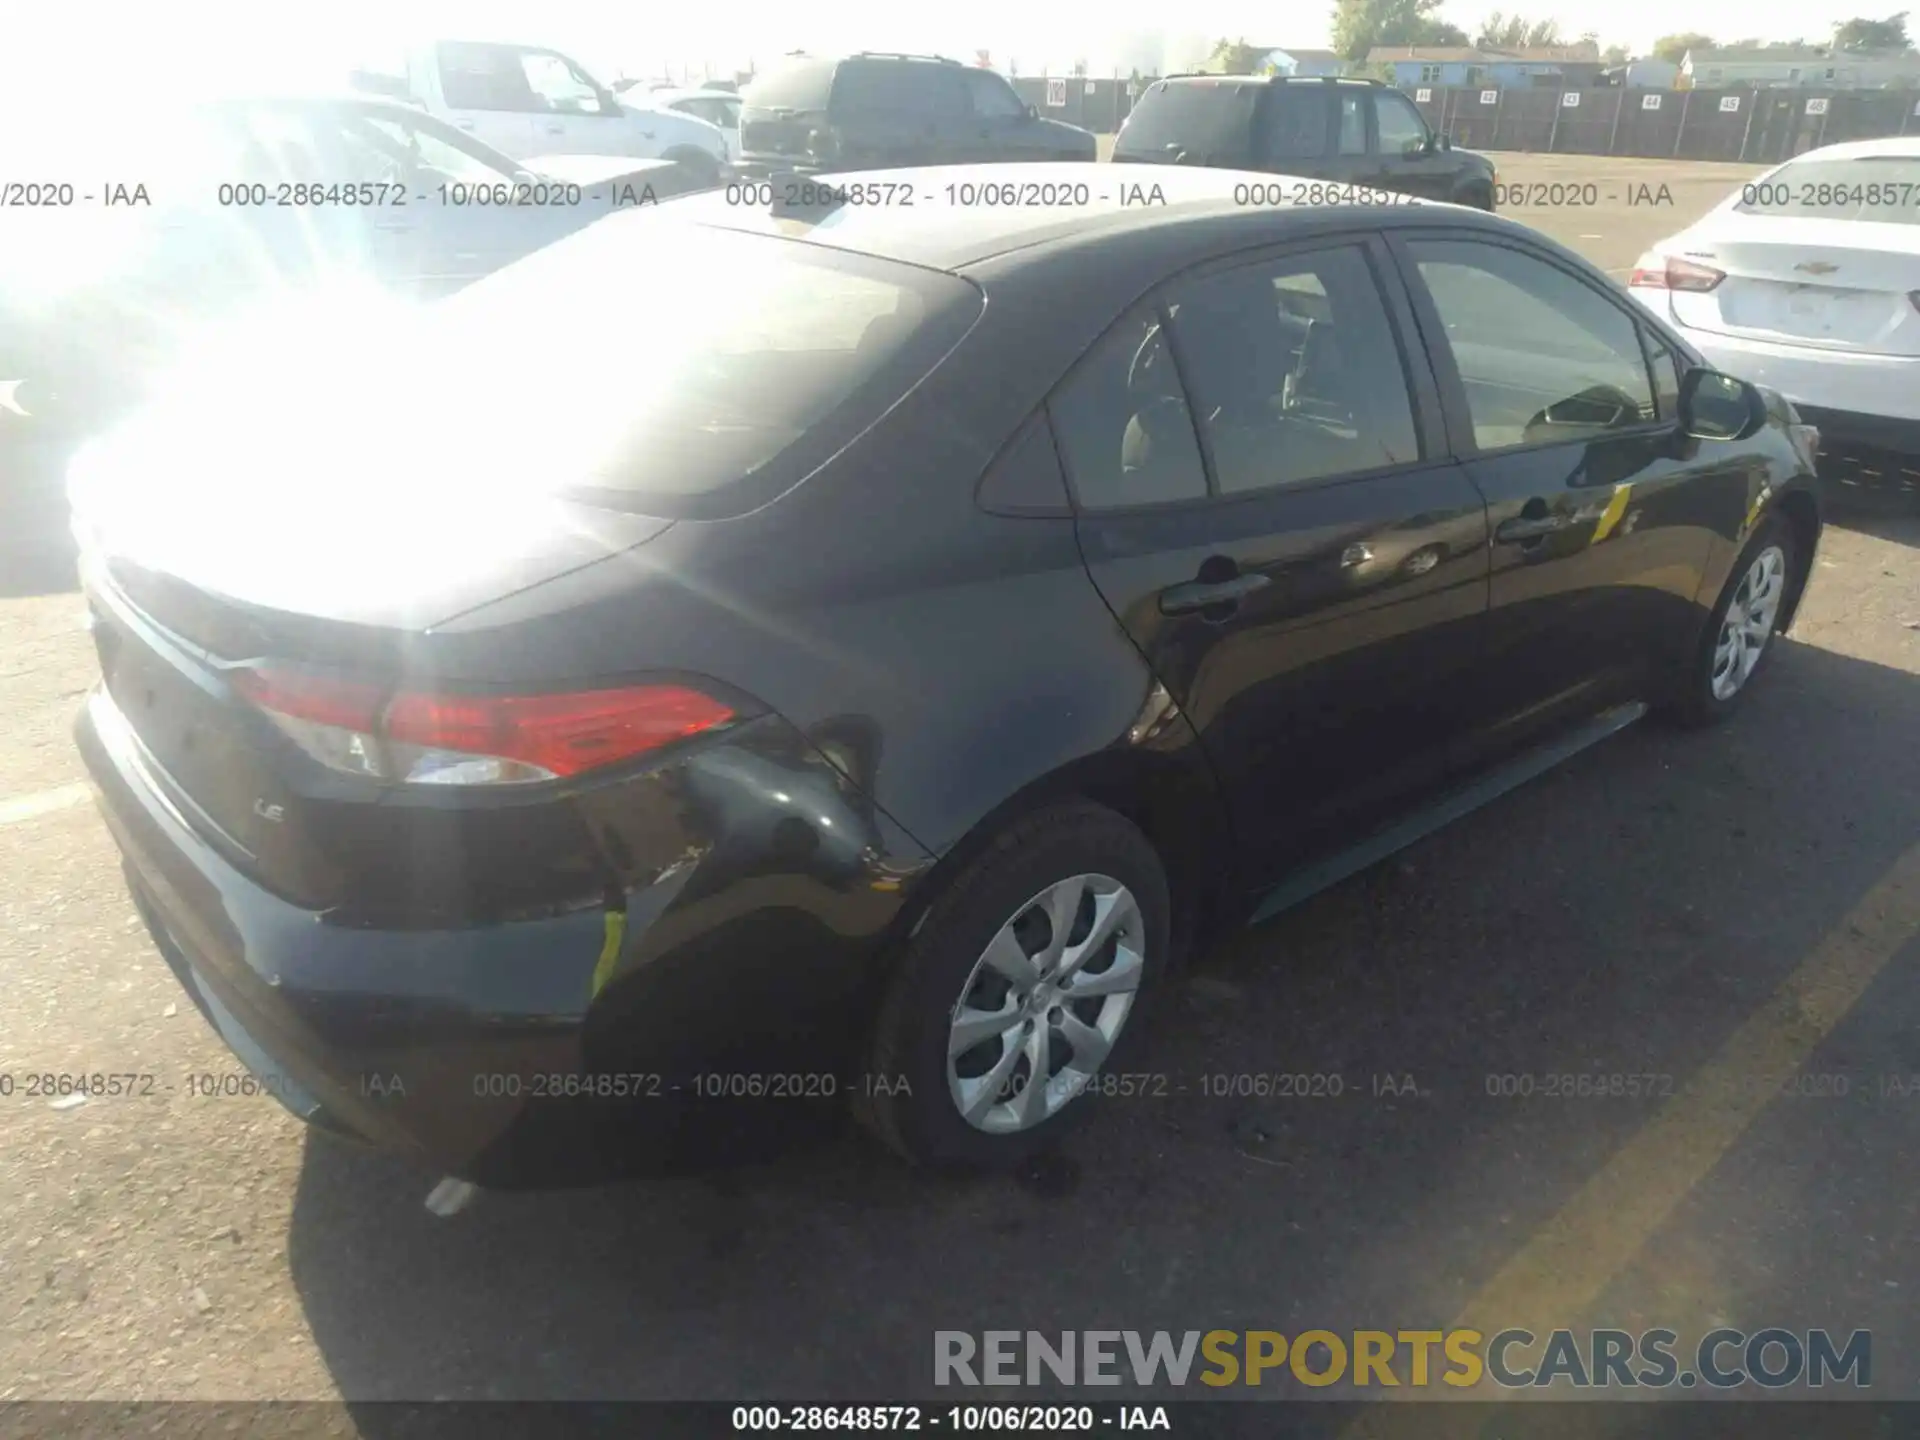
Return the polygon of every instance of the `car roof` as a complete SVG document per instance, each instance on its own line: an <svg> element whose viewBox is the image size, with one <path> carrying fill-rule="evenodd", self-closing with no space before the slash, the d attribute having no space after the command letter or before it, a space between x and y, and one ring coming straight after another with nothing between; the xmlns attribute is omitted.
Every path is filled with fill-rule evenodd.
<svg viewBox="0 0 1920 1440"><path fill-rule="evenodd" d="M1441 202L1405 200L1397 205L1359 204L1341 207L1284 203L1293 186L1322 186L1311 179L1223 168L1100 164L1093 162L1011 162L992 164L906 168L803 177L777 175L767 184L776 196L791 192L804 202L812 187L855 186L870 201L777 214L769 204L736 203L735 196L764 193L749 183L676 201L675 212L690 222L793 238L955 273L1016 251L1090 245L1122 233L1211 221L1257 228L1259 215L1324 214L1338 208L1377 223L1384 215L1419 208L1479 215ZM1017 187L1010 203L977 203L978 193L948 197L949 187ZM1073 203L1079 186L1085 186L1086 204ZM1158 190L1165 203L1140 202Z"/></svg>
<svg viewBox="0 0 1920 1440"><path fill-rule="evenodd" d="M1845 142L1805 151L1793 157L1789 164L1811 160L1827 160L1882 157L1920 158L1920 135L1911 135Z"/></svg>

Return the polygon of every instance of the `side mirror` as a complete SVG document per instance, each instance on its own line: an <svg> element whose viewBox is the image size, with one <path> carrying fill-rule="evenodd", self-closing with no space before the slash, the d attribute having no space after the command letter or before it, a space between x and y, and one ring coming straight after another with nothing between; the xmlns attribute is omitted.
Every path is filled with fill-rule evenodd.
<svg viewBox="0 0 1920 1440"><path fill-rule="evenodd" d="M1766 423L1766 409L1764 399L1754 385L1703 367L1692 367L1683 377L1679 388L1678 407L1681 428L1687 436L1696 439L1730 441L1746 439Z"/></svg>
<svg viewBox="0 0 1920 1440"><path fill-rule="evenodd" d="M1035 105L1030 103L1025 106L1025 112L1026 118L1030 121L1037 121L1040 117L1039 108Z"/></svg>
<svg viewBox="0 0 1920 1440"><path fill-rule="evenodd" d="M611 116L616 116L622 113L623 107L614 93L601 88L597 93L600 114Z"/></svg>

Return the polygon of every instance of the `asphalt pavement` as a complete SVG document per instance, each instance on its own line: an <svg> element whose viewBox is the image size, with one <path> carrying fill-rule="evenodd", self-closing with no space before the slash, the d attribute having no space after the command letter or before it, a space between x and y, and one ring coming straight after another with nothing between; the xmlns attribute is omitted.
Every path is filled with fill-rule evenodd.
<svg viewBox="0 0 1920 1440"><path fill-rule="evenodd" d="M489 1196L444 1221L421 1205L434 1177L305 1131L266 1097L219 1094L188 1078L241 1073L159 961L123 890L115 850L87 800L66 726L94 676L54 477L18 460L0 502L0 1009L0 1139L0 1399L955 1398L932 1387L935 1330L1585 1328L1872 1330L1875 1395L1919 1399L1920 1067L1920 515L1835 515L1795 634L1736 723L1701 735L1636 726L1398 856L1218 948L1174 994L1134 1096L1091 1098L1103 1111L1021 1176L960 1182L910 1175L856 1134L722 1174L552 1195ZM1672 201L1516 211L1616 272L1751 170L1567 157L1501 157L1502 179L1666 185ZM81 1071L151 1076L151 1093L67 1105L28 1093L30 1075ZM1308 1099L1208 1077L1319 1076ZM1561 1077L1654 1077L1636 1098L1559 1082Z"/></svg>

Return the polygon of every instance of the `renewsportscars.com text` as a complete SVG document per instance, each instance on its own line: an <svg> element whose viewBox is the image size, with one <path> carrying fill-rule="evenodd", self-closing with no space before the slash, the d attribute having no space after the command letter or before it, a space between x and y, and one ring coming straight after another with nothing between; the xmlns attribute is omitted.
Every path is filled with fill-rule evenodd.
<svg viewBox="0 0 1920 1440"><path fill-rule="evenodd" d="M1561 1328L1540 1337L1530 1330L1403 1330L1201 1331L935 1331L934 1382L941 1386L1067 1385L1072 1386L1166 1385L1351 1387L1473 1387L1486 1379L1503 1388L1694 1388L1871 1386L1872 1332L1854 1329L1841 1341L1824 1328L1798 1331L1775 1327L1748 1332L1727 1328L1708 1331L1687 1347L1672 1329L1575 1331Z"/></svg>

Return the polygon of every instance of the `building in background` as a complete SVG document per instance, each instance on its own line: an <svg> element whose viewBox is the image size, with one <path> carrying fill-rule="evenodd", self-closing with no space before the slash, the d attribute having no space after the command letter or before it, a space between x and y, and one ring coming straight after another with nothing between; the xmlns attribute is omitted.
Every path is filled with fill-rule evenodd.
<svg viewBox="0 0 1920 1440"><path fill-rule="evenodd" d="M1397 87L1454 87L1523 88L1532 86L1581 88L1599 83L1604 67L1595 43L1585 42L1562 46L1514 48L1431 46L1375 46L1367 53L1367 69L1385 73Z"/></svg>
<svg viewBox="0 0 1920 1440"><path fill-rule="evenodd" d="M1835 51L1822 47L1690 50L1682 61L1677 88L1812 88L1824 90L1898 88L1920 88L1920 52L1873 52Z"/></svg>
<svg viewBox="0 0 1920 1440"><path fill-rule="evenodd" d="M1354 67L1339 54L1331 50L1290 47L1267 51L1262 59L1258 74L1310 77L1345 75Z"/></svg>

